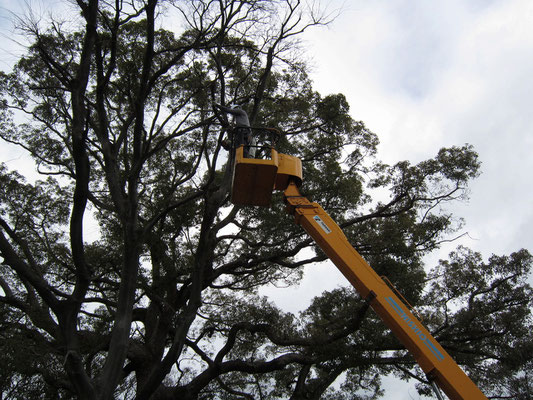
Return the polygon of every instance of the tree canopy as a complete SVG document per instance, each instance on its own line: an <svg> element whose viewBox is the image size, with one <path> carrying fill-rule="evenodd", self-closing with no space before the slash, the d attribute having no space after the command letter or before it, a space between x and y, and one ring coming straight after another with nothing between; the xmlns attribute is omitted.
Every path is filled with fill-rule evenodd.
<svg viewBox="0 0 533 400"><path fill-rule="evenodd" d="M304 170L303 191L336 219L353 245L380 275L384 273L418 310L431 332L489 397L528 399L531 392L531 289L526 282L533 260L527 250L488 258L462 247L429 271L423 259L457 231L460 221L446 211L446 204L466 197L469 181L479 174L481 164L474 149L466 144L438 150L435 157L415 164L403 160L388 166L377 159L378 137L353 117L343 94L322 95L313 89L297 39L307 29L327 23L327 15L300 0L130 1L77 0L75 21L55 19L45 24L27 18L20 27L32 43L11 71L0 73L0 138L25 149L32 156L43 179L30 183L19 173L0 166L0 384L3 398L158 399L377 399L382 393L380 377L389 374L420 381L419 392L426 393L425 377L408 354L354 290L342 287L326 293L319 288L310 306L297 315L285 311L257 293L260 287L271 284L297 285L304 267L327 258L286 214L278 195L270 208L241 207L230 204L231 156L223 147L231 132L230 122L213 107L213 103L244 105L253 127L273 127L283 133L278 145L280 151L302 158ZM98 239L86 239L88 223L99 227Z"/></svg>

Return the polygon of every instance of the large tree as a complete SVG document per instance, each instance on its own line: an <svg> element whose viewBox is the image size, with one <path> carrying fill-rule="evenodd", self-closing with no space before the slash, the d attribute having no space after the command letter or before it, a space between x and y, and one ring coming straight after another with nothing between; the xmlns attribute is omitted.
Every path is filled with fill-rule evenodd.
<svg viewBox="0 0 533 400"><path fill-rule="evenodd" d="M324 206L341 225L350 241L380 274L385 274L424 317L425 323L441 343L487 393L502 398L530 398L531 336L531 288L525 283L533 260L526 250L484 261L480 255L461 248L427 274L422 259L457 230L457 221L445 211L445 203L465 197L468 181L478 175L480 162L470 145L440 149L434 158L413 165L406 161L387 166L376 159L377 136L351 117L346 99L341 94L322 96L313 89L297 46L298 33L326 22L326 17L298 0L125 1L77 0L78 13L67 21L26 19L20 27L32 43L10 73L0 74L0 137L25 149L34 159L44 179L29 184L19 173L0 168L0 383L3 397L16 399L41 398L109 399L117 397L145 399L246 398L270 399L377 398L380 394L380 376L391 373L423 382L425 378L405 351L355 292L346 288L323 293L319 287L310 307L297 315L285 312L257 293L264 284L296 284L305 266L326 259L285 212L278 196L270 209L233 206L229 201L232 158L223 145L231 133L227 117L216 113L213 102L244 104L253 126L273 127L283 133L278 145L281 151L301 157L304 168L304 193ZM87 224L99 229L98 239L86 239Z"/></svg>

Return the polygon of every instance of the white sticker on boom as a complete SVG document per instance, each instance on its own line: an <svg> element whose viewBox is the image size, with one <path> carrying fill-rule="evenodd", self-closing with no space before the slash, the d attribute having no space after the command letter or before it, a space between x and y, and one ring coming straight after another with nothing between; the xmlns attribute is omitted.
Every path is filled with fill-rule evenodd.
<svg viewBox="0 0 533 400"><path fill-rule="evenodd" d="M318 224L326 233L326 234L330 234L332 231L326 224L319 216L314 216L313 218Z"/></svg>

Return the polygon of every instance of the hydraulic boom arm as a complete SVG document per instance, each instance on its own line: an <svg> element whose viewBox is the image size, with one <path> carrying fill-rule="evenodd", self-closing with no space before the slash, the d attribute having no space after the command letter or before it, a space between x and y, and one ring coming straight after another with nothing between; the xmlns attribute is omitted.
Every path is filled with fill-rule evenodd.
<svg viewBox="0 0 533 400"><path fill-rule="evenodd" d="M431 382L435 382L446 394L451 400L476 400L487 399L479 389L439 344L430 333L409 310L395 293L350 244L341 229L317 203L313 203L301 195L296 184L290 182L284 193L289 213L294 215L296 223L301 225L352 284L362 297L370 301L371 306L414 357Z"/></svg>
<svg viewBox="0 0 533 400"><path fill-rule="evenodd" d="M283 190L288 210L295 217L295 221L303 227L363 297L369 301L371 306L414 357L426 375L439 397L442 397L435 385L441 388L451 400L487 400L483 394L395 293L350 244L341 229L317 203L311 202L300 193L298 187L302 182L302 169L301 160L296 157L279 153L272 147L270 159L256 159L244 157L243 145L236 149L232 193L232 203L244 205L269 206L273 190Z"/></svg>

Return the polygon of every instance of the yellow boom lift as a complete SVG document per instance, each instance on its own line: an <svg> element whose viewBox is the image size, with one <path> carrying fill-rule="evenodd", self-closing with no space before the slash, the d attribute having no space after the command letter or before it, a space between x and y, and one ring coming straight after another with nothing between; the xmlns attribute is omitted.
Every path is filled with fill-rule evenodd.
<svg viewBox="0 0 533 400"><path fill-rule="evenodd" d="M235 149L235 154L232 190L232 202L239 205L254 206L269 206L274 189L283 191L288 212L294 216L295 220L315 241L364 299L367 299L374 310L413 356L426 375L438 398L443 399L438 387L452 400L475 400L488 399L441 346L432 335L412 313L401 295L385 282L350 244L341 229L319 204L310 201L300 193L299 188L302 183L302 164L299 158L277 152L273 146L270 149L270 159L247 158L244 151L245 145L242 144Z"/></svg>

